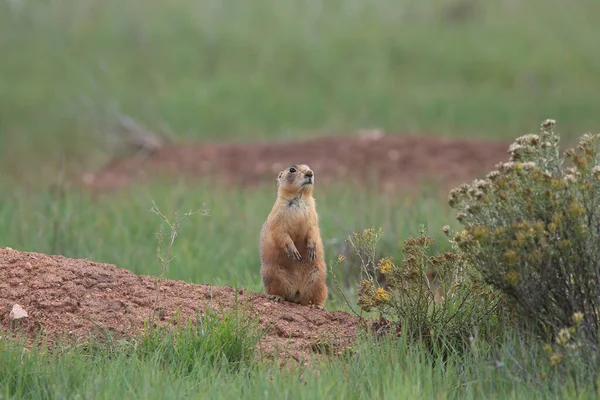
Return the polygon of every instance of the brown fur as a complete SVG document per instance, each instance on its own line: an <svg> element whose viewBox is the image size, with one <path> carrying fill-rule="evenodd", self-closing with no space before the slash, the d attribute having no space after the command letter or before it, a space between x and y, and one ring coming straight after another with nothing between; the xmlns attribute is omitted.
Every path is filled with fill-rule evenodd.
<svg viewBox="0 0 600 400"><path fill-rule="evenodd" d="M322 308L329 292L326 283L326 268L323 245L318 224L318 217L313 196L314 174L307 165L293 165L279 173L277 180L278 193L276 201L260 233L260 242L261 274L264 291L274 301L285 301Z"/></svg>
<svg viewBox="0 0 600 400"><path fill-rule="evenodd" d="M444 294L442 286L442 282L440 282L440 279L437 273L434 270L430 269L426 271L426 276L431 286L432 290L434 290L434 303L439 304L444 298Z"/></svg>

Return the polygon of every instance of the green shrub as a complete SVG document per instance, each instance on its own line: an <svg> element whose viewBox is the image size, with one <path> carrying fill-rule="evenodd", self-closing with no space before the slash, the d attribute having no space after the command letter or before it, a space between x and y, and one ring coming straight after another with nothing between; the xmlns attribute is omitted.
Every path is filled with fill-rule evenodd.
<svg viewBox="0 0 600 400"><path fill-rule="evenodd" d="M424 227L416 238L410 237L403 242L403 261L397 266L391 257L375 260L375 247L381 235L381 229L377 230L371 228L355 234L349 240L362 261L361 268L363 275L358 294L358 304L362 311L369 312L377 309L387 325L395 325L397 331L423 343L430 348L434 346L441 346L443 350L464 348L479 334L489 332L478 331L483 320L489 321L489 317L497 304L492 292L484 285L479 285L468 264L459 252L451 251L431 255L429 250L434 241L425 234ZM385 277L385 285L380 285L376 277L379 272Z"/></svg>
<svg viewBox="0 0 600 400"><path fill-rule="evenodd" d="M502 163L483 180L476 180L469 185L465 184L450 192L449 205L460 212L456 218L466 229L454 235L455 242L486 282L497 288L515 303L522 322L542 333L557 332L570 324L575 313L583 313L582 334L595 355L598 351L598 321L600 304L600 154L597 149L600 135L584 134L576 149L568 149L563 155L559 150L559 137L554 131L555 121L547 120L542 125L540 134L529 134L518 138L509 148L510 158L508 162Z"/></svg>

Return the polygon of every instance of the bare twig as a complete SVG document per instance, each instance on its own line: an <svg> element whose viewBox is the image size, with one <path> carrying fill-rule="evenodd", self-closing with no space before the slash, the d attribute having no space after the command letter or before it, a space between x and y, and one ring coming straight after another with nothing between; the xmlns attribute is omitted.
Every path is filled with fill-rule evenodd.
<svg viewBox="0 0 600 400"><path fill-rule="evenodd" d="M209 212L205 209L194 211L189 211L179 216L176 212L174 221L172 221L162 213L154 201L150 211L158 216L162 219L163 223L167 225L169 229L169 238L164 251L163 248L165 246L164 239L163 226L162 223L156 235L158 240L157 253L157 257L161 265L161 273L155 281L156 296L154 309L157 310L158 299L160 291L160 285L164 279L169 265L175 257L172 253L172 249L179 230L180 224L186 218L198 214L204 216L209 215Z"/></svg>
<svg viewBox="0 0 600 400"><path fill-rule="evenodd" d="M131 117L122 115L118 117L117 130L118 135L127 140L128 144L137 152L140 152L146 154L150 154L161 148L164 143L163 139L139 125Z"/></svg>

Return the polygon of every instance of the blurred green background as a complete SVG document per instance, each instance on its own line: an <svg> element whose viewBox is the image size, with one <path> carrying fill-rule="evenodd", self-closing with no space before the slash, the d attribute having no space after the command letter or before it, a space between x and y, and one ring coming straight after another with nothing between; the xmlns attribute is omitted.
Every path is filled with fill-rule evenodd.
<svg viewBox="0 0 600 400"><path fill-rule="evenodd" d="M129 116L153 131L164 132L172 139L248 141L350 133L358 129L376 127L395 134L408 132L439 137L458 137L508 140L535 130L545 118L555 118L565 141L598 128L600 103L599 0L560 1L390 0L357 1L273 0L171 0L37 1L1 0L0 11L0 246L95 259L146 274L159 274L154 234L162 222L149 211L153 200L168 215L206 206L211 215L184 220L168 277L202 283L236 285L259 291L258 231L274 200L274 187L228 189L208 181L189 184L172 179L136 185L117 194L96 199L77 189L60 188L68 174L99 167L115 153L113 130L120 114ZM441 193L426 190L418 197L390 197L341 185L318 189L319 210L328 259L334 259L341 243L350 232L375 225L385 228L381 252L400 258L399 243L425 224L441 249L448 247L440 228L454 222ZM332 308L344 307L333 292Z"/></svg>

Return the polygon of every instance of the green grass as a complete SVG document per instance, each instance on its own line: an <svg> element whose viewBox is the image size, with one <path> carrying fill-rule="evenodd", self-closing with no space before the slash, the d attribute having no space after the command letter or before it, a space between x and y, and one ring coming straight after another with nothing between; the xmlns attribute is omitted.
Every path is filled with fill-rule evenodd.
<svg viewBox="0 0 600 400"><path fill-rule="evenodd" d="M261 332L256 329L255 321L249 320L235 310L230 310L219 319L212 312L199 317L195 326L187 322L178 330L163 328L149 328L136 340L112 340L109 335L102 343L94 340L86 344L63 346L59 343L49 348L44 342L36 351L24 352L19 341L0 339L0 395L9 398L71 398L79 396L98 398L120 398L124 395L159 398L201 388L204 382L228 375L234 375L241 370L247 374L251 369ZM153 387L163 379L176 382L163 388ZM136 384L146 381L145 388Z"/></svg>
<svg viewBox="0 0 600 400"><path fill-rule="evenodd" d="M156 256L157 240L155 235L163 221L150 211L153 201L168 218L190 210L207 209L209 216L193 215L183 220L173 248L174 258L165 276L191 282L242 287L255 291L261 291L259 270L258 233L271 208L275 198L275 187L269 186L252 189L224 189L211 182L197 182L192 185L170 181L154 183L147 187L139 185L118 194L93 200L85 193L75 191L28 194L26 190L17 189L6 193L0 206L0 242L18 250L57 254L115 264L139 274L159 275L162 268ZM402 238L419 233L419 225L424 224L438 241L439 249L446 249L449 245L441 230L445 223L454 224L448 207L440 207L442 197L395 199L376 196L373 192L359 190L341 185L335 187L317 189L315 195L321 220L320 224L328 261L336 259L345 238L353 232L371 226L382 226L385 231L380 248L383 253L399 257ZM358 273L359 266L346 265L343 271L336 271L342 279L351 269ZM354 213L357 207L365 212ZM338 297L334 291L333 301Z"/></svg>
<svg viewBox="0 0 600 400"><path fill-rule="evenodd" d="M112 126L116 112L126 113L154 130L169 129L176 138L244 140L293 137L343 131L374 126L393 131L411 131L437 135L505 138L536 129L538 122L549 117L558 119L561 132L583 132L597 128L600 57L595 45L600 29L593 16L600 14L600 4L595 0L579 0L576 5L554 0L476 2L472 18L465 21L448 20L449 9L464 0L379 0L372 2L274 1L270 0L217 2L182 0L168 2L151 0L103 1L81 0L77 1L23 2L20 10L10 1L0 2L0 145L4 167L23 172L36 164L22 158L34 152L39 160L55 162L62 156L73 165L97 161L90 146L101 144Z"/></svg>
<svg viewBox="0 0 600 400"><path fill-rule="evenodd" d="M598 129L600 55L597 51L599 1L581 0L574 4L553 0L476 2L471 18L461 21L447 17L461 0L292 1L133 0L20 2L0 1L0 246L114 263L140 274L160 274L155 234L162 221L149 211L154 201L166 215L207 207L209 216L196 215L183 221L166 277L194 282L236 286L259 292L258 232L274 200L275 187L226 189L213 182L158 181L133 187L115 195L94 199L76 190L50 190L72 172L96 167L112 153L111 133L118 114L128 115L154 131L165 131L175 139L247 141L347 133L360 128L377 127L393 132L416 132L427 135L508 140L537 128L541 119L556 118L563 140ZM221 354L223 342L205 341L196 332L183 330L184 348L168 347L170 336L160 332L145 343L65 349L61 352L35 351L24 354L16 342L0 338L0 398L490 398L593 398L573 377L553 376L538 343L509 332L492 349L481 343L461 358L453 357L444 364L426 359L424 350L403 342L375 344L362 339L354 355L320 364L316 371L285 371L261 362L242 363L237 369L227 369L194 352ZM383 197L374 191L341 185L318 189L316 194L328 261L336 257L341 241L353 231L372 226L383 226L382 255L400 256L401 242L424 225L437 241L434 251L449 248L440 227L454 222L443 193L426 189L417 197ZM351 301L356 301L350 265L337 272ZM329 309L347 309L330 277ZM234 339L226 323L211 326L215 335ZM547 381L538 380L540 371L550 373ZM189 360L187 373L176 362Z"/></svg>
<svg viewBox="0 0 600 400"><path fill-rule="evenodd" d="M66 346L57 352L42 349L24 352L17 341L0 338L0 394L7 398L237 398L416 398L594 398L591 386L581 384L577 366L572 375L557 374L550 366L548 354L543 352L539 341L508 332L494 343L476 341L470 351L442 361L438 352L431 357L420 345L403 341L375 343L362 336L353 351L336 358L317 362L315 369L281 370L276 363L255 361L247 350L260 333L255 330L252 322L230 317L221 323L209 318L202 331L187 327L173 333L152 330L137 340L92 342L91 346ZM173 250L176 257L169 267L167 277L195 282L232 285L260 291L256 232L269 210L273 190L267 188L227 190L206 181L191 188L181 183L158 182L148 187L136 186L117 195L94 200L74 191L63 196L32 194L17 189L6 197L0 206L0 217L4 223L0 232L0 243L9 244L15 249L40 251L115 263L139 273L158 275L161 267L155 257L156 243L154 235L162 221L150 211L153 199L169 218L177 212L207 208L211 213L207 216L195 215L183 221ZM336 257L337 242L354 229L375 225L384 226L384 235L380 248L384 254L399 256L401 239L418 235L420 223L424 222L443 250L448 246L439 228L452 220L441 200L430 192L404 202L340 186L319 190L317 198L322 218L321 222L329 260ZM332 294L327 308L348 310L330 278ZM355 305L355 287L344 287L345 293ZM342 282L349 270L336 271ZM232 364L223 360L239 360Z"/></svg>
<svg viewBox="0 0 600 400"><path fill-rule="evenodd" d="M438 356L426 356L424 348L401 340L375 343L361 338L352 350L338 358L314 362L313 367L284 369L271 364L239 364L235 370L217 365L198 355L201 339L192 329L179 333L178 359L161 350L171 346L171 335L153 342L121 342L106 346L70 347L57 350L24 352L17 342L0 339L0 395L6 398L54 399L81 398L108 399L214 398L317 399L327 398L336 399L403 399L420 398L473 399L486 398L509 399L566 398L595 399L593 391L578 386L575 378L549 373L545 379L540 379L540 374L549 370L546 356L541 348L521 343L514 337L507 337L501 352L489 359L473 354L465 358L452 357L444 361Z"/></svg>

